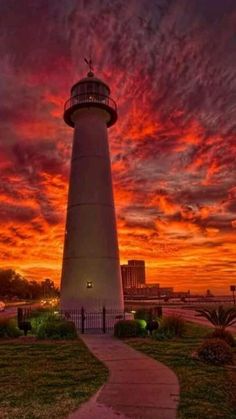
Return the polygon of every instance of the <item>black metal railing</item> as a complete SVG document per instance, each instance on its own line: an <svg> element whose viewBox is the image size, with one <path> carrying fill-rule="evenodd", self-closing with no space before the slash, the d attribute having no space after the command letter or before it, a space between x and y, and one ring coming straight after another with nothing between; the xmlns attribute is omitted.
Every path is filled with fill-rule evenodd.
<svg viewBox="0 0 236 419"><path fill-rule="evenodd" d="M18 325L22 322L29 320L30 317L32 313L32 311L31 307L18 307L17 310L17 319Z"/></svg>
<svg viewBox="0 0 236 419"><path fill-rule="evenodd" d="M87 331L93 331L100 332L104 333L112 331L116 322L120 320L125 318L124 312L115 310L107 310L104 306L101 311L93 312L86 312L83 306L81 309L67 310L61 310L60 314L68 320L73 321L78 331L83 334Z"/></svg>
<svg viewBox="0 0 236 419"><path fill-rule="evenodd" d="M32 313L31 311L31 307L24 308L18 307L17 310L17 324L19 329L23 331L25 336L27 336L28 333L32 328L30 320L30 317Z"/></svg>
<svg viewBox="0 0 236 419"><path fill-rule="evenodd" d="M111 108L116 112L117 112L117 106L114 100L109 97L109 96L105 95L95 92L91 92L87 93L84 93L70 97L65 103L64 108L64 112L65 112L72 107L79 104L83 104L90 103L88 104L95 103L102 104L107 106Z"/></svg>

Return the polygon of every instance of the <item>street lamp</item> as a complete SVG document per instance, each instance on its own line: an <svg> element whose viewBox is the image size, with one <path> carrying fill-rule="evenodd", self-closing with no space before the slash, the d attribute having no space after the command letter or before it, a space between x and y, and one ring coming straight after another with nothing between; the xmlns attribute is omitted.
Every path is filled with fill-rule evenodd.
<svg viewBox="0 0 236 419"><path fill-rule="evenodd" d="M233 294L233 298L234 306L236 302L235 301L235 296L236 286L235 285L231 285L230 288L230 290Z"/></svg>

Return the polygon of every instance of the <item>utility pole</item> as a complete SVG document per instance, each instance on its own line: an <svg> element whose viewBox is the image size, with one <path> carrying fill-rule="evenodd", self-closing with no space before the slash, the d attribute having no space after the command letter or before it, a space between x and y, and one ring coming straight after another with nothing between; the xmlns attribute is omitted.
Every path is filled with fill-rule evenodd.
<svg viewBox="0 0 236 419"><path fill-rule="evenodd" d="M232 292L233 296L233 300L234 306L236 304L235 297L236 286L235 285L231 285L230 288L231 293Z"/></svg>

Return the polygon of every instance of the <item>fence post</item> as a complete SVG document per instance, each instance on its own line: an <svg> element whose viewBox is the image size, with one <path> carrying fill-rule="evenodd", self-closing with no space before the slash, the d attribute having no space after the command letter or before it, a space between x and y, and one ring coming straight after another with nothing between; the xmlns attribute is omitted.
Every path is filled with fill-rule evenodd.
<svg viewBox="0 0 236 419"><path fill-rule="evenodd" d="M17 309L17 323L19 328L20 324L21 322L22 324L23 318L23 309L19 307Z"/></svg>
<svg viewBox="0 0 236 419"><path fill-rule="evenodd" d="M107 308L103 307L102 314L102 327L103 333L106 333L106 309Z"/></svg>
<svg viewBox="0 0 236 419"><path fill-rule="evenodd" d="M83 306L81 309L81 333L84 334L85 330L85 312Z"/></svg>

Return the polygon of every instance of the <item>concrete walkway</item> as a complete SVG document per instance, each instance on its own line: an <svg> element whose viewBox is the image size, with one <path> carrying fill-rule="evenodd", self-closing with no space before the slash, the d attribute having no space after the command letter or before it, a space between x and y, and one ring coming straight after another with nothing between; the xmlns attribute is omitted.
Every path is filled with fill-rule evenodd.
<svg viewBox="0 0 236 419"><path fill-rule="evenodd" d="M84 404L75 412L70 415L68 419L124 419L128 418L139 419L175 419L179 395L179 386L177 377L172 371L161 363L135 350L119 340L109 335L86 335L81 336L81 337L91 352L109 368L110 375L107 383L99 390L97 394Z"/></svg>

